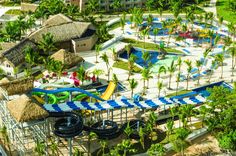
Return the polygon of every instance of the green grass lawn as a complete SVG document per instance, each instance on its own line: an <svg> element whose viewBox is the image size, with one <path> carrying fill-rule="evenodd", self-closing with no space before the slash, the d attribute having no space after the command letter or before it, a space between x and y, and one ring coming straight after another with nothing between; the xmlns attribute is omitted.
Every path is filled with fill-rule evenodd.
<svg viewBox="0 0 236 156"><path fill-rule="evenodd" d="M113 67L120 68L125 70L129 70L128 67L128 63L121 60L118 61L113 64ZM134 71L132 72L139 73L143 70L142 69L136 66L134 66Z"/></svg>
<svg viewBox="0 0 236 156"><path fill-rule="evenodd" d="M21 15L23 12L21 10L15 9L11 9L9 10L4 14L13 15Z"/></svg>
<svg viewBox="0 0 236 156"><path fill-rule="evenodd" d="M126 38L122 40L122 42L129 43L134 47L145 48L143 49L152 50L158 50L159 46L158 44L150 43L145 43L144 45L144 42L135 40L133 39L128 39ZM182 54L184 53L180 51L172 48L168 48L168 47L164 49L169 53Z"/></svg>
<svg viewBox="0 0 236 156"><path fill-rule="evenodd" d="M178 95L185 94L193 91L187 90L180 90L182 91L178 91L177 94ZM176 93L175 92L167 95L165 96L168 97L176 96Z"/></svg>
<svg viewBox="0 0 236 156"><path fill-rule="evenodd" d="M217 15L218 17L221 16L225 19L223 20L226 20L230 22L234 22L232 23L236 24L236 19L235 21L236 17L236 12L231 11L228 7L228 0L217 0L217 5L216 3L217 11Z"/></svg>

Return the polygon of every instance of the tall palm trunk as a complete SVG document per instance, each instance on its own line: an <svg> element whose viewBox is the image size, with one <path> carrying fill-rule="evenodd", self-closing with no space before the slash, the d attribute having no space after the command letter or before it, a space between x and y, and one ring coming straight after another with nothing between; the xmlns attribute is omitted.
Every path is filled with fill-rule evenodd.
<svg viewBox="0 0 236 156"><path fill-rule="evenodd" d="M177 93L179 88L179 81L177 81L176 90L176 95L177 97Z"/></svg>
<svg viewBox="0 0 236 156"><path fill-rule="evenodd" d="M171 87L171 82L172 74L170 74L169 77L169 84L168 88L171 89L171 88L170 85Z"/></svg>
<svg viewBox="0 0 236 156"><path fill-rule="evenodd" d="M234 69L234 57L232 55L232 58L231 63L232 61L231 69L231 73L232 71L231 76L234 76L234 71L233 73Z"/></svg>
<svg viewBox="0 0 236 156"><path fill-rule="evenodd" d="M188 90L189 80L189 73L187 76L186 84L187 82L186 89L187 90Z"/></svg>
<svg viewBox="0 0 236 156"><path fill-rule="evenodd" d="M223 62L221 65L221 77L220 77L222 80L223 76Z"/></svg>

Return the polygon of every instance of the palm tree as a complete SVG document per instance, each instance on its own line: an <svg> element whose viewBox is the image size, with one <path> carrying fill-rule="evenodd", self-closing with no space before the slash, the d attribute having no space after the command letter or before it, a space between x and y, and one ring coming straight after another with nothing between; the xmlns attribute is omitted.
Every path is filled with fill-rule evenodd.
<svg viewBox="0 0 236 156"><path fill-rule="evenodd" d="M112 78L113 83L116 84L116 87L117 85L119 81L116 74L113 73ZM118 88L117 86L116 88L115 95L115 97L117 97L117 93L116 95Z"/></svg>
<svg viewBox="0 0 236 156"><path fill-rule="evenodd" d="M105 54L107 53L103 53L103 55L99 57L105 62L107 68L107 72L108 80L109 81L110 72L109 67L109 60L107 55Z"/></svg>
<svg viewBox="0 0 236 156"><path fill-rule="evenodd" d="M94 14L95 10L96 12L99 7L99 4L97 0L88 0L88 4L86 6L86 10L90 10L92 14L93 12Z"/></svg>
<svg viewBox="0 0 236 156"><path fill-rule="evenodd" d="M144 95L146 92L146 88L148 88L148 83L146 87L146 81L148 81L152 76L151 77L151 73L150 69L146 68L145 67L142 71L143 86L144 91L143 89L143 91Z"/></svg>
<svg viewBox="0 0 236 156"><path fill-rule="evenodd" d="M213 74L213 70L210 70L209 75L208 73L209 76L207 82L210 83L211 78ZM217 63L217 61L215 60L212 61L212 66L215 66Z"/></svg>
<svg viewBox="0 0 236 156"><path fill-rule="evenodd" d="M162 88L163 88L163 82L159 82L158 80L157 84L158 92L158 97L160 97L160 93Z"/></svg>
<svg viewBox="0 0 236 156"><path fill-rule="evenodd" d="M150 53L146 51L145 51L143 52L142 53L142 58L144 62L144 64L147 68L148 62L150 59Z"/></svg>
<svg viewBox="0 0 236 156"><path fill-rule="evenodd" d="M213 45L213 41L214 31L212 30L208 30L208 32L207 33L210 39L210 47L214 46Z"/></svg>
<svg viewBox="0 0 236 156"><path fill-rule="evenodd" d="M143 149L145 149L145 139L144 141L145 137L145 133L143 128L141 127L139 127L139 132L138 130L139 134L139 138L140 137L139 141L142 146Z"/></svg>
<svg viewBox="0 0 236 156"><path fill-rule="evenodd" d="M162 22L162 17L163 9L164 5L163 4L164 1L160 0L158 1L157 1L159 5L158 7L158 11L161 19L160 19Z"/></svg>
<svg viewBox="0 0 236 156"><path fill-rule="evenodd" d="M97 81L98 83L99 81L99 76L103 74L104 74L104 70L100 69L95 69L91 72L95 75L96 75L97 79L96 77Z"/></svg>
<svg viewBox="0 0 236 156"><path fill-rule="evenodd" d="M202 121L202 127L203 129L203 124L204 124L207 112L208 109L207 108L205 105L203 105L198 109L199 113L199 116Z"/></svg>
<svg viewBox="0 0 236 156"><path fill-rule="evenodd" d="M180 56L179 56L177 60L177 62L176 66L178 66L178 72L180 73L181 72L182 60Z"/></svg>
<svg viewBox="0 0 236 156"><path fill-rule="evenodd" d="M186 60L184 61L187 66L187 77L186 84L187 82L186 89L187 91L188 89L188 87L190 78L190 74L192 70L193 66L192 68L192 61L188 60Z"/></svg>
<svg viewBox="0 0 236 156"><path fill-rule="evenodd" d="M174 123L174 121L170 119L166 121L168 122L166 124L167 130L168 140L169 142L169 138L170 134L172 134Z"/></svg>
<svg viewBox="0 0 236 156"><path fill-rule="evenodd" d="M230 52L231 58L231 69L232 73L231 76L234 76L235 60L236 52L236 48L234 47L230 47L228 50L229 54Z"/></svg>
<svg viewBox="0 0 236 156"><path fill-rule="evenodd" d="M171 63L171 64L168 68L167 66L167 70L169 73L169 84L168 82L169 86L168 84L168 89L171 89L171 81L172 75L175 71L174 59Z"/></svg>
<svg viewBox="0 0 236 156"><path fill-rule="evenodd" d="M216 54L215 57L216 62L221 66L221 75L220 77L222 80L223 76L223 68L224 58L224 54Z"/></svg>
<svg viewBox="0 0 236 156"><path fill-rule="evenodd" d="M159 29L158 28L154 28L153 31L154 37L154 41L156 44L156 38L159 32Z"/></svg>
<svg viewBox="0 0 236 156"><path fill-rule="evenodd" d="M25 68L24 70L25 76L26 78L30 77L32 73L32 69L30 68Z"/></svg>
<svg viewBox="0 0 236 156"><path fill-rule="evenodd" d="M105 155L105 148L109 147L108 146L108 142L105 140L100 140L99 142L101 147L99 151L98 152L99 155L100 151L102 151L102 155Z"/></svg>
<svg viewBox="0 0 236 156"><path fill-rule="evenodd" d="M98 63L98 57L101 50L101 44L96 44L95 47L95 51L96 59L95 63Z"/></svg>
<svg viewBox="0 0 236 156"><path fill-rule="evenodd" d="M176 130L176 138L172 143L175 151L180 152L181 152L181 155L184 156L184 152L187 147L187 143L186 139L190 133L191 132L187 129L183 128L180 128Z"/></svg>
<svg viewBox="0 0 236 156"><path fill-rule="evenodd" d="M161 73L166 73L166 70L165 65L164 67L163 65L159 67L158 72L158 76L157 74L158 83L160 80Z"/></svg>
<svg viewBox="0 0 236 156"><path fill-rule="evenodd" d="M197 61L195 63L198 70L198 74L197 85L201 84L200 83L200 79L201 75L200 77L201 68L203 64L203 62L199 60L195 60Z"/></svg>
<svg viewBox="0 0 236 156"><path fill-rule="evenodd" d="M92 132L89 132L88 137L88 142L87 140L88 148L88 155L91 156L91 140L95 138L97 138L97 137L96 133Z"/></svg>
<svg viewBox="0 0 236 156"><path fill-rule="evenodd" d="M115 47L111 48L113 60L116 62L118 61L118 56L115 48L113 48Z"/></svg>
<svg viewBox="0 0 236 156"><path fill-rule="evenodd" d="M159 143L155 144L152 144L150 148L148 150L148 155L151 156L164 156L166 151L165 147L161 144Z"/></svg>
<svg viewBox="0 0 236 156"><path fill-rule="evenodd" d="M120 23L123 34L124 34L124 28L126 20L126 15L125 11L122 15L122 17L120 19Z"/></svg>
<svg viewBox="0 0 236 156"><path fill-rule="evenodd" d="M33 48L29 46L26 46L23 50L23 51L25 54L25 60L30 66L30 67L34 65L35 64L37 59L38 59L39 56L37 52L35 52Z"/></svg>
<svg viewBox="0 0 236 156"><path fill-rule="evenodd" d="M131 44L127 44L126 46L125 44L125 49L127 53L127 58L129 59L131 52L131 48L132 48Z"/></svg>
<svg viewBox="0 0 236 156"><path fill-rule="evenodd" d="M56 50L54 38L52 34L51 33L47 33L42 35L42 39L39 43L38 47L40 48L38 49L41 49L45 55L49 55L52 51Z"/></svg>
<svg viewBox="0 0 236 156"><path fill-rule="evenodd" d="M130 81L129 79L129 83L131 91L131 99L133 96L133 92L136 87L137 87L138 83L133 77Z"/></svg>
<svg viewBox="0 0 236 156"><path fill-rule="evenodd" d="M180 75L181 75L179 71L176 77L176 83L177 81L176 86L176 97L177 95L179 87L180 77Z"/></svg>
<svg viewBox="0 0 236 156"><path fill-rule="evenodd" d="M143 37L144 44L144 48L146 48L146 44L145 40L146 42L146 37L149 33L149 28L147 28L143 30L142 29L141 33Z"/></svg>
<svg viewBox="0 0 236 156"><path fill-rule="evenodd" d="M221 27L223 23L224 19L222 16L219 16L218 20L218 24L221 31Z"/></svg>
<svg viewBox="0 0 236 156"><path fill-rule="evenodd" d="M136 55L132 54L131 54L128 60L128 71L129 69L128 74L128 81L130 77L134 68L134 64L137 58Z"/></svg>

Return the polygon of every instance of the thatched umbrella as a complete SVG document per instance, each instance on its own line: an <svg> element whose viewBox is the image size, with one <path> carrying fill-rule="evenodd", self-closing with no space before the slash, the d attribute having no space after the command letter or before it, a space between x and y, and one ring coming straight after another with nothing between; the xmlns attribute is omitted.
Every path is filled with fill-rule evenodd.
<svg viewBox="0 0 236 156"><path fill-rule="evenodd" d="M7 78L5 77L0 80L0 84L5 84L11 81Z"/></svg>
<svg viewBox="0 0 236 156"><path fill-rule="evenodd" d="M54 59L58 61L61 61L63 65L68 66L66 67L71 67L77 65L79 63L84 61L84 59L77 54L73 53L70 52L65 50L66 49L61 49L52 55L50 56Z"/></svg>
<svg viewBox="0 0 236 156"><path fill-rule="evenodd" d="M16 120L16 121L21 122L27 122L33 120L35 120L47 117L49 115L48 112L41 107L37 104L32 101L27 95L24 94L19 97L7 103L7 107L10 113Z"/></svg>

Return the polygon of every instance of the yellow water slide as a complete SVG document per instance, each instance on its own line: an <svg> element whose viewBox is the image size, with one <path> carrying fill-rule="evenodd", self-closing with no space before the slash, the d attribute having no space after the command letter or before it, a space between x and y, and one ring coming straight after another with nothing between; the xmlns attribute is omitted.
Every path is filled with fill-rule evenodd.
<svg viewBox="0 0 236 156"><path fill-rule="evenodd" d="M109 100L112 95L114 92L117 86L117 84L116 84L112 81L110 81L108 85L108 86L105 91L101 96L101 98L105 100Z"/></svg>

